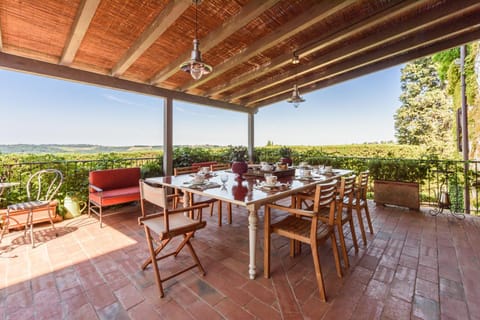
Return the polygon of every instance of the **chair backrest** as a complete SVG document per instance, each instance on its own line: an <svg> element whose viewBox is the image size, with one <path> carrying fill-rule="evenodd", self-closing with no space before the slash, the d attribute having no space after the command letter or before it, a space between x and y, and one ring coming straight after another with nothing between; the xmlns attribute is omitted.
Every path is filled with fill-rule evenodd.
<svg viewBox="0 0 480 320"><path fill-rule="evenodd" d="M198 172L200 168L196 166L191 166L187 167L178 167L174 168L174 176L175 176L183 174L196 173Z"/></svg>
<svg viewBox="0 0 480 320"><path fill-rule="evenodd" d="M211 171L227 170L230 169L230 163L214 163L216 164L211 164L210 167Z"/></svg>
<svg viewBox="0 0 480 320"><path fill-rule="evenodd" d="M140 179L139 184L142 203L142 215L144 214L143 205L143 201L149 202L159 207L166 209L168 204L166 189L162 187L158 186L153 186L147 183L142 179Z"/></svg>
<svg viewBox="0 0 480 320"><path fill-rule="evenodd" d="M315 192L314 202L313 209L314 212L318 212L324 208L329 208L329 224L332 225L334 224L335 212L335 202L336 192L337 180L332 181L327 183L321 184L317 184Z"/></svg>
<svg viewBox="0 0 480 320"><path fill-rule="evenodd" d="M338 195L338 200L336 204L337 206L337 216L340 220L342 217L343 204L348 204L348 206L351 206L353 201L355 183L356 175L352 175L347 177L342 177L340 184L337 189Z"/></svg>
<svg viewBox="0 0 480 320"><path fill-rule="evenodd" d="M114 189L131 187L133 186L137 186L138 182L141 177L141 169L139 167L135 167L131 168L121 168L89 171L89 183L98 187L105 191ZM92 188L90 191L91 192L95 191Z"/></svg>
<svg viewBox="0 0 480 320"><path fill-rule="evenodd" d="M369 172L368 170L360 173L358 180L358 184L359 192L357 193L357 197L360 199L366 200L367 195L368 183L369 176Z"/></svg>
<svg viewBox="0 0 480 320"><path fill-rule="evenodd" d="M39 171L38 171L30 176L27 182L27 196L29 201L35 200L46 201L51 201L57 193L61 186L63 182L63 175L60 170L54 169L44 169Z"/></svg>

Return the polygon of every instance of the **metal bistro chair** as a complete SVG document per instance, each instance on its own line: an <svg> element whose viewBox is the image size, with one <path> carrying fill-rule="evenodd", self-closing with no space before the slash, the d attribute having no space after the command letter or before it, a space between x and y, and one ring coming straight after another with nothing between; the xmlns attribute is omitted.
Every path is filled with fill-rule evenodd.
<svg viewBox="0 0 480 320"><path fill-rule="evenodd" d="M19 212L27 211L27 217L25 223L24 235L29 229L32 245L34 247L33 220L34 213L40 210L47 210L49 219L56 236L58 235L54 225L52 214L52 206L51 202L63 183L63 176L60 170L52 169L43 169L31 175L27 182L26 188L27 190L27 201L10 205L7 208L6 219L0 237L1 242L5 230L8 230L9 218Z"/></svg>

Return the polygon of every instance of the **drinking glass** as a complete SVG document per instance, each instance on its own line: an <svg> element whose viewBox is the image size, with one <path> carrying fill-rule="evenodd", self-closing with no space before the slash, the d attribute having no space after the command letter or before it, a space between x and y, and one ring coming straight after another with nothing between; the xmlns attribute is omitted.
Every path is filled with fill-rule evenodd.
<svg viewBox="0 0 480 320"><path fill-rule="evenodd" d="M220 179L223 185L225 185L225 184L228 180L228 174L224 174L226 173L220 175Z"/></svg>

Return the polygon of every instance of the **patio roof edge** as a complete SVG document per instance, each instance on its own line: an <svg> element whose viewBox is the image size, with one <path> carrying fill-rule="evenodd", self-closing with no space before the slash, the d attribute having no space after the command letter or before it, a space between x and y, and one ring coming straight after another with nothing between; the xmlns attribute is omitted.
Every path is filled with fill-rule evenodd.
<svg viewBox="0 0 480 320"><path fill-rule="evenodd" d="M69 67L31 59L2 52L0 52L0 68L50 77L58 79L116 89L154 96L161 97L168 97L173 99L222 109L232 111L247 113L254 113L257 108L249 108L239 105L181 92L157 87L152 85L140 83L128 80L82 70Z"/></svg>

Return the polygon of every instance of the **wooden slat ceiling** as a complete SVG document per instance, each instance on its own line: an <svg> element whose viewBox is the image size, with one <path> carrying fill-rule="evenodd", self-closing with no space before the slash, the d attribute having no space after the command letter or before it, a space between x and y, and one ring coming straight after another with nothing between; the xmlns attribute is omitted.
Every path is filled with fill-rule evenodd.
<svg viewBox="0 0 480 320"><path fill-rule="evenodd" d="M480 0L348 0L342 1L324 0L203 0L198 5L198 34L203 60L214 67L213 73L197 81L179 69L180 64L189 58L194 37L195 7L189 0L0 0L0 67L117 88L204 104L238 111L255 112L257 108L287 99L291 94L293 84L297 83L302 94L469 42L480 39ZM294 53L300 57L300 63L295 65L290 62Z"/></svg>

